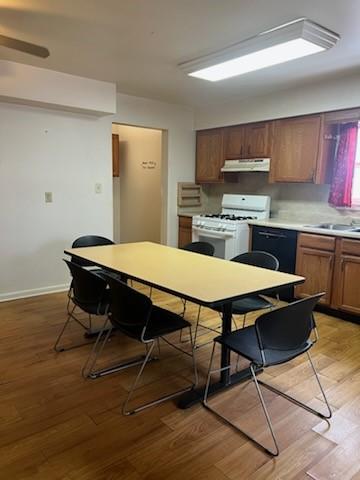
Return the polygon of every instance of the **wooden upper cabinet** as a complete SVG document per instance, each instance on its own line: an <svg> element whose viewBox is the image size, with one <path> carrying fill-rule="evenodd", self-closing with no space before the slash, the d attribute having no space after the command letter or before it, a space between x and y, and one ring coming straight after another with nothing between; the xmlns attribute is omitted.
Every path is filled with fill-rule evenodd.
<svg viewBox="0 0 360 480"><path fill-rule="evenodd" d="M262 122L258 123L228 127L224 128L225 146L225 158L228 159L254 158L259 157L270 157L272 152L273 128L273 122Z"/></svg>
<svg viewBox="0 0 360 480"><path fill-rule="evenodd" d="M245 127L241 125L240 126L226 127L224 130L225 154L225 159L235 159L244 158L246 149L245 138Z"/></svg>
<svg viewBox="0 0 360 480"><path fill-rule="evenodd" d="M120 162L119 141L119 135L117 134L112 134L112 159L113 177L119 177L120 175Z"/></svg>
<svg viewBox="0 0 360 480"><path fill-rule="evenodd" d="M221 169L224 163L223 144L223 129L219 128L220 129L202 130L197 132L196 139L196 183L218 183L223 182L223 176Z"/></svg>
<svg viewBox="0 0 360 480"><path fill-rule="evenodd" d="M275 121L273 153L271 162L270 177L270 182L293 182L316 183L317 169L322 122L321 115L313 115L309 116L286 119Z"/></svg>
<svg viewBox="0 0 360 480"><path fill-rule="evenodd" d="M245 154L250 158L254 158L271 157L272 153L273 131L273 122L264 122L260 123L251 124L247 125L245 129Z"/></svg>

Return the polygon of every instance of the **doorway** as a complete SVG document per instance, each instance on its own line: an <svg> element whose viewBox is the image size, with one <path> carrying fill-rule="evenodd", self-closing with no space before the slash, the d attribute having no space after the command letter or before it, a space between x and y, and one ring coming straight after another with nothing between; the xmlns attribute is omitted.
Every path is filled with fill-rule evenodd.
<svg viewBox="0 0 360 480"><path fill-rule="evenodd" d="M164 134L162 130L119 124L113 124L112 133L116 135L115 139L119 142L119 177L114 177L113 184L114 238L115 243L123 243L143 241L149 241L161 243L162 239L164 210L162 173L163 169Z"/></svg>

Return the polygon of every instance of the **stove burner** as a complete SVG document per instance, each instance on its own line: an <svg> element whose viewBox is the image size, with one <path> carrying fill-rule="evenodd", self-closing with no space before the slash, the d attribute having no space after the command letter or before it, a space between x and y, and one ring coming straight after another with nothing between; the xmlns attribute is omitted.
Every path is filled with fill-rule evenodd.
<svg viewBox="0 0 360 480"><path fill-rule="evenodd" d="M222 220L241 221L248 220L252 220L256 219L256 217L250 216L237 216L233 214L232 215L228 214L207 214L203 215L200 215L207 218L218 218Z"/></svg>

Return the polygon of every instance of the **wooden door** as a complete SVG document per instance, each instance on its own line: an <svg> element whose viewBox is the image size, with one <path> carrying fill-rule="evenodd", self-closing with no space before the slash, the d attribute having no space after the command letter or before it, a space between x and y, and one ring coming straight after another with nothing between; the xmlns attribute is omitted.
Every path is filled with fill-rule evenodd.
<svg viewBox="0 0 360 480"><path fill-rule="evenodd" d="M192 241L192 218L190 217L183 216L179 216L179 220L178 241L178 247L181 248Z"/></svg>
<svg viewBox="0 0 360 480"><path fill-rule="evenodd" d="M356 314L360 314L360 256L340 255L338 262L338 273L334 284L335 294L337 298L336 307L341 310Z"/></svg>
<svg viewBox="0 0 360 480"><path fill-rule="evenodd" d="M303 247L299 247L297 251L296 268L296 274L305 277L306 279L304 283L296 287L296 297L304 297L325 291L326 295L319 302L323 304L329 305L331 301L332 282L334 261L335 256L334 252L312 249Z"/></svg>
<svg viewBox="0 0 360 480"><path fill-rule="evenodd" d="M237 159L246 157L247 153L246 154L247 150L245 146L245 127L241 125L239 126L228 127L224 129L225 145L225 159Z"/></svg>
<svg viewBox="0 0 360 480"><path fill-rule="evenodd" d="M246 155L250 158L272 157L272 126L273 126L272 122L261 122L263 123L250 124L246 126L245 133L245 147Z"/></svg>
<svg viewBox="0 0 360 480"><path fill-rule="evenodd" d="M292 182L315 183L316 179L316 173L320 139L320 135L321 119L320 115L309 116L280 120L275 122L274 137L274 143L270 174L270 182Z"/></svg>
<svg viewBox="0 0 360 480"><path fill-rule="evenodd" d="M120 163L119 142L119 135L117 134L112 134L112 159L113 177L119 177L120 175Z"/></svg>
<svg viewBox="0 0 360 480"><path fill-rule="evenodd" d="M223 182L223 176L221 169L224 163L223 146L223 129L213 129L209 130L198 131L196 138L196 183L219 183Z"/></svg>

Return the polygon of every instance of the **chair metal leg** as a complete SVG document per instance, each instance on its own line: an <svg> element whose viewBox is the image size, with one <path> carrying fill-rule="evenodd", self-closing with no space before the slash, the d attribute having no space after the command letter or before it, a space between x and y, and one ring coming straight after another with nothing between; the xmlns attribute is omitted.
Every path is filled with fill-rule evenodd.
<svg viewBox="0 0 360 480"><path fill-rule="evenodd" d="M224 422L233 428L237 431L245 436L268 454L272 456L279 456L279 448L276 439L271 421L261 391L257 382L256 374L253 366L251 363L250 368L253 380L255 383L257 390L261 403L269 428L274 444L276 450L271 451L233 423L209 405L208 400L208 394L210 385L211 373L219 372L225 369L230 369L231 366L224 367L219 369L212 370L212 365L214 356L215 348L215 342L214 342L208 373L206 385L204 394L203 403L204 407L213 413Z"/></svg>
<svg viewBox="0 0 360 480"><path fill-rule="evenodd" d="M196 360L195 352L196 348L195 347L195 343L193 338L192 331L191 327L189 325L189 334L191 347L192 353L192 357L194 373L194 383L193 388L196 388L198 384L198 374Z"/></svg>
<svg viewBox="0 0 360 480"><path fill-rule="evenodd" d="M93 374L93 370L98 358L101 354L105 345L107 342L112 332L112 327L109 328L105 335L105 337L99 349L98 347L100 342L103 336L106 329L106 326L108 322L108 317L106 317L105 321L98 335L91 351L82 369L82 376L85 378L89 377ZM90 363L90 368L89 366Z"/></svg>
<svg viewBox="0 0 360 480"><path fill-rule="evenodd" d="M83 368L82 372L83 378L88 378L95 379L112 374L134 366L142 364L148 353L148 348L146 351L146 355L139 355L130 359L128 359L120 363L98 370L94 370L96 363L109 339L113 329L112 327L107 330L105 337L99 348L98 347L101 338L105 330L99 333L96 343L93 348ZM90 362L90 357L93 357L90 368L87 367ZM157 357L151 357L149 361L157 360Z"/></svg>
<svg viewBox="0 0 360 480"><path fill-rule="evenodd" d="M329 420L332 416L332 412L326 396L321 384L319 377L313 363L309 352L306 352L312 369L323 397L323 398L328 410L328 414L326 415L312 408L289 395L262 381L259 380L259 383L271 391L281 396L291 402L311 413L320 418L324 420Z"/></svg>
<svg viewBox="0 0 360 480"><path fill-rule="evenodd" d="M74 316L74 312L76 308L76 304L71 309L69 308L70 300L70 298L67 307L68 316L55 342L54 347L53 347L56 352L61 352L70 350L87 345L91 342L83 342L79 344L68 347L60 347L59 344L61 339L71 320L73 320L77 322L85 331L88 331L88 327L82 323L79 319Z"/></svg>
<svg viewBox="0 0 360 480"><path fill-rule="evenodd" d="M185 316L187 301L181 298L181 300L183 304L183 310L181 314L181 315L184 319ZM182 334L183 330L181 328L179 335L179 339L180 343L182 343L184 342L182 338Z"/></svg>
<svg viewBox="0 0 360 480"><path fill-rule="evenodd" d="M168 341L166 338L162 337L167 343L183 353L191 356L193 361L194 377L194 383L190 386L172 393L166 395L132 409L128 408L129 403L147 363L151 360L151 355L155 345L155 340L146 343L147 352L139 371L132 385L122 408L123 415L129 415L134 414L150 407L161 403L172 398L179 396L195 388L198 383L198 375L195 354L195 347L193 339L191 327L189 327L190 340L192 353L190 354Z"/></svg>
<svg viewBox="0 0 360 480"><path fill-rule="evenodd" d="M246 314L247 316L246 312L243 316L243 323L242 328L244 328L246 323Z"/></svg>
<svg viewBox="0 0 360 480"><path fill-rule="evenodd" d="M197 339L198 331L200 319L201 309L201 305L199 305L198 310L196 323L194 337L194 343L196 349L197 347L196 341Z"/></svg>
<svg viewBox="0 0 360 480"><path fill-rule="evenodd" d="M209 331L219 334L222 332L218 329L210 327L200 323L200 320L201 306L199 306L198 314L197 319L196 325L194 338L195 346L196 349L211 344L214 340L210 340L206 342L199 344L196 343L196 340L198 332L198 328L201 327ZM218 312L219 315L222 322L222 316L221 312ZM231 319L233 320L235 325L236 325L235 319Z"/></svg>
<svg viewBox="0 0 360 480"><path fill-rule="evenodd" d="M263 396L259 386L259 383L257 379L255 370L253 364L250 364L250 369L252 376L254 382L257 390L258 395L260 399L264 414L266 418L269 429L274 443L275 448L275 452L273 452L265 447L255 440L252 441L254 441L263 448L266 449L264 450L274 456L278 456L280 452L279 449L277 441L275 435L273 427Z"/></svg>

